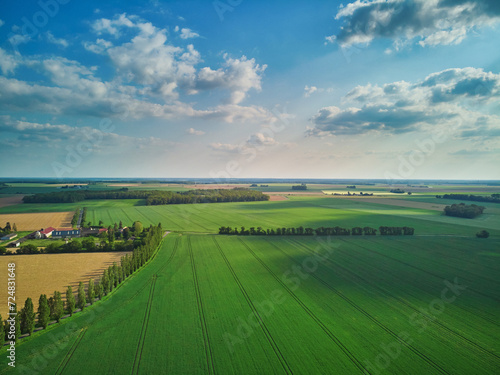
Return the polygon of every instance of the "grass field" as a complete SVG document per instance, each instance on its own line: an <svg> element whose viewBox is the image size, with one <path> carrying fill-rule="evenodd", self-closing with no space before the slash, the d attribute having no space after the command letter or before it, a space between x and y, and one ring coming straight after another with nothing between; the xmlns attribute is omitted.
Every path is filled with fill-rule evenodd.
<svg viewBox="0 0 500 375"><path fill-rule="evenodd" d="M421 238L342 238L321 244L314 238L293 237L285 238L231 237L208 235L181 235L171 234L152 263L123 286L111 299L42 335L17 347L18 370L35 369L44 374L79 374L84 367L86 373L125 374L179 373L200 374L260 374L277 373L314 374L318 373L353 374L371 373L402 374L495 374L500 370L500 354L498 312L500 297L498 275L500 269L499 240L481 242L475 239ZM15 373L6 367L6 357L2 356L1 373ZM446 289L449 281L456 288Z"/></svg>
<svg viewBox="0 0 500 375"><path fill-rule="evenodd" d="M13 256L8 256L0 257L0 266L2 270L7 270L7 264L13 262L16 264L16 301L23 306L26 298L31 297L35 305L35 309L37 308L39 295L43 293L50 297L57 290L61 292L65 299L65 292L68 285L71 285L74 291L77 290L79 281L88 282L89 278L94 278L100 276L103 270L111 265L115 262L119 264L121 256L127 253L91 253L87 254L49 254ZM5 319L7 316L7 287L0 289L0 313Z"/></svg>
<svg viewBox="0 0 500 375"><path fill-rule="evenodd" d="M8 221L12 225L15 223L19 231L23 231L38 230L42 228L46 228L51 226L56 228L65 227L71 227L71 221L74 214L73 210L68 212L51 212L29 213L0 214L0 226L4 227Z"/></svg>

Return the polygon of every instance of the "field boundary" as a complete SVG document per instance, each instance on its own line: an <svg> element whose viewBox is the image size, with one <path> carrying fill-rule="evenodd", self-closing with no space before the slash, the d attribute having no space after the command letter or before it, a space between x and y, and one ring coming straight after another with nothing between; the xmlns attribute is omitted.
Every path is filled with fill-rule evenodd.
<svg viewBox="0 0 500 375"><path fill-rule="evenodd" d="M84 327L86 328L81 329L78 335L70 349L66 354L66 355L56 371L55 374L58 375L62 374L72 357L87 331L88 327Z"/></svg>

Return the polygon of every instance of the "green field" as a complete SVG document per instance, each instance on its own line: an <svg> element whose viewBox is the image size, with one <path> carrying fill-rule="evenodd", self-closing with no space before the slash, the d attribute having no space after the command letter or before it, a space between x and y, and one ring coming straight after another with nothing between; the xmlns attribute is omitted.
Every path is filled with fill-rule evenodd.
<svg viewBox="0 0 500 375"><path fill-rule="evenodd" d="M118 374L132 373L247 374L287 373L306 374L352 374L381 371L388 374L495 374L500 370L500 354L498 312L500 297L498 274L500 270L499 241L481 241L476 239L418 238L346 238L320 242L317 238L290 237L286 238L232 237L212 235L184 235L170 234L152 263L126 283L108 300L94 308L17 347L18 371L34 370L44 374L77 374L81 373ZM446 288L446 281L460 286L454 293ZM16 373L9 370L2 354L2 373Z"/></svg>

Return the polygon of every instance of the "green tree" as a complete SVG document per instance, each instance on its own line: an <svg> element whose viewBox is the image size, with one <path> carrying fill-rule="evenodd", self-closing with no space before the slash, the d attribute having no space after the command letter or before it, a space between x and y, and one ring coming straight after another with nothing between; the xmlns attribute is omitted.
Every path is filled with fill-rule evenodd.
<svg viewBox="0 0 500 375"><path fill-rule="evenodd" d="M23 308L20 313L16 316L15 323L15 341L19 340L21 335L21 320L20 318L23 311L22 312ZM16 306L15 312L17 312L17 308Z"/></svg>
<svg viewBox="0 0 500 375"><path fill-rule="evenodd" d="M103 226L103 221L101 220L99 220L99 222L98 226L101 227Z"/></svg>
<svg viewBox="0 0 500 375"><path fill-rule="evenodd" d="M13 225L13 231L15 232L19 231L18 230L15 222Z"/></svg>
<svg viewBox="0 0 500 375"><path fill-rule="evenodd" d="M85 248L87 252L93 252L97 250L97 248L95 244L95 240L91 237L90 237L83 239L82 244L83 248Z"/></svg>
<svg viewBox="0 0 500 375"><path fill-rule="evenodd" d="M103 291L102 284L100 281L97 281L94 286L94 293L95 295L99 300L102 299L103 295Z"/></svg>
<svg viewBox="0 0 500 375"><path fill-rule="evenodd" d="M45 294L41 294L39 299L38 312L38 324L45 329L47 326L50 320L50 310L48 302L47 297Z"/></svg>
<svg viewBox="0 0 500 375"><path fill-rule="evenodd" d="M77 307L79 307L82 311L85 307L86 303L86 297L85 290L83 282L80 281L78 290L77 301Z"/></svg>
<svg viewBox="0 0 500 375"><path fill-rule="evenodd" d="M68 286L66 293L66 311L72 316L75 309L75 298L71 286Z"/></svg>
<svg viewBox="0 0 500 375"><path fill-rule="evenodd" d="M133 226L134 228L134 233L136 236L142 233L143 229L143 225L140 221L136 221Z"/></svg>
<svg viewBox="0 0 500 375"><path fill-rule="evenodd" d="M54 306L52 314L52 318L59 322L64 313L64 306L61 293L59 291L55 291L54 294Z"/></svg>
<svg viewBox="0 0 500 375"><path fill-rule="evenodd" d="M89 301L91 305L93 304L95 297L95 291L94 280L92 279L89 280L88 288L87 292Z"/></svg>
<svg viewBox="0 0 500 375"><path fill-rule="evenodd" d="M34 329L35 325L35 319L36 315L34 311L34 306L31 298L28 297L25 302L25 305L22 311L21 316L21 330L23 333L27 333L31 335Z"/></svg>
<svg viewBox="0 0 500 375"><path fill-rule="evenodd" d="M107 295L110 291L109 278L108 273L108 269L106 269L103 271L103 275L100 282L102 285L104 294Z"/></svg>
<svg viewBox="0 0 500 375"><path fill-rule="evenodd" d="M130 232L129 228L124 228L123 233L123 237L126 241L130 238L131 234L130 236Z"/></svg>

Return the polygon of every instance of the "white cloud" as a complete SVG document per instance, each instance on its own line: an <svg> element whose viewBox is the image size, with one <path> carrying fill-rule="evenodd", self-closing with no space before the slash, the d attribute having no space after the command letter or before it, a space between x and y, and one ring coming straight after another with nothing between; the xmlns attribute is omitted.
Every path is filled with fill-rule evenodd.
<svg viewBox="0 0 500 375"><path fill-rule="evenodd" d="M314 93L314 92L318 91L318 88L315 86L308 86L306 85L304 89L304 97L308 97Z"/></svg>
<svg viewBox="0 0 500 375"><path fill-rule="evenodd" d="M395 39L395 46L417 38L421 46L427 46L459 44L472 30L500 22L500 3L496 0L362 0L356 1L340 8L335 19L344 19L345 23L335 39L342 45L349 45L361 43L369 43L376 38L386 38ZM333 42L333 38L327 37L328 41Z"/></svg>
<svg viewBox="0 0 500 375"><path fill-rule="evenodd" d="M0 19L0 27L1 27L6 23L4 21Z"/></svg>
<svg viewBox="0 0 500 375"><path fill-rule="evenodd" d="M336 106L322 108L312 119L315 126L307 132L311 135L320 135L331 134L335 135L362 134L374 131L397 134L413 131L425 127L445 126L458 122L465 126L476 123L480 119L489 123L486 130L495 126L497 114L490 109L492 104L500 104L500 75L473 68L450 69L431 74L422 81L414 84L405 81L389 83L382 86L376 85L357 86L344 97L344 103L349 107L342 109Z"/></svg>
<svg viewBox="0 0 500 375"><path fill-rule="evenodd" d="M14 72L19 63L19 59L15 56L8 53L0 47L0 68L3 74L6 75L10 74Z"/></svg>
<svg viewBox="0 0 500 375"><path fill-rule="evenodd" d="M68 47L69 43L64 39L62 38L56 38L49 30L46 34L47 39L50 43L58 45L64 48Z"/></svg>
<svg viewBox="0 0 500 375"><path fill-rule="evenodd" d="M199 136L204 135L205 133L204 131L193 129L195 128L190 128L187 130L188 134Z"/></svg>
<svg viewBox="0 0 500 375"><path fill-rule="evenodd" d="M199 34L195 32L188 28L183 28L179 31L181 31L180 35L181 39L185 39L196 38L200 36ZM176 31L178 31L178 28L176 28Z"/></svg>
<svg viewBox="0 0 500 375"><path fill-rule="evenodd" d="M85 49L96 54L101 54L103 53L109 48L113 45L112 43L103 39L99 38L98 38L95 43L94 43L87 41L83 42L83 45Z"/></svg>

